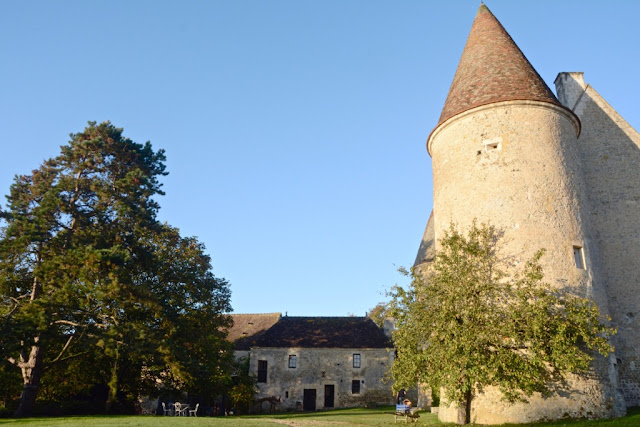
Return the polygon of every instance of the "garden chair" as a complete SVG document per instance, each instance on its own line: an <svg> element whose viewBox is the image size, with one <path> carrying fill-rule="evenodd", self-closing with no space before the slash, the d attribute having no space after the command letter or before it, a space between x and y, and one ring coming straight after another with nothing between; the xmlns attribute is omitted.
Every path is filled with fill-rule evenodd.
<svg viewBox="0 0 640 427"><path fill-rule="evenodd" d="M188 407L188 405L183 406L180 402L175 402L174 407L175 407L175 411L174 415L177 416L185 415L185 412Z"/></svg>
<svg viewBox="0 0 640 427"><path fill-rule="evenodd" d="M189 412L189 416L193 416L197 417L197 412L199 407L199 403L197 403L195 407L195 409L191 410L191 409L187 412Z"/></svg>
<svg viewBox="0 0 640 427"><path fill-rule="evenodd" d="M165 402L162 402L162 406L165 417L166 416L170 415L171 410L166 407Z"/></svg>

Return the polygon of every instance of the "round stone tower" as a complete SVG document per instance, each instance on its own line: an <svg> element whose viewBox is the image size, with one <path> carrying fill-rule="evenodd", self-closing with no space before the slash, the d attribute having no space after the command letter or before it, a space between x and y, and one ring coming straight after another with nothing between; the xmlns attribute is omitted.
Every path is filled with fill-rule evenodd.
<svg viewBox="0 0 640 427"><path fill-rule="evenodd" d="M541 261L546 281L557 288L594 299L605 314L607 302L602 284L598 279L598 266L589 241L589 227L580 212L586 212L585 185L581 174L579 154L576 147L581 125L576 115L560 103L505 30L485 5L480 5L439 121L427 140L427 149L433 161L434 208L416 266L429 259L427 253L449 227L453 221L461 231L467 230L474 220L490 223L503 233L498 254L516 270L542 248L547 251ZM478 423L530 422L541 419L572 417L610 417L619 415L622 407L617 389L615 369L608 359L600 358L594 362L594 371L590 379L570 377L570 390L547 398L535 395L529 403L509 405L501 401L498 391L490 389L472 401L471 419ZM441 405L440 420L457 421L457 407Z"/></svg>

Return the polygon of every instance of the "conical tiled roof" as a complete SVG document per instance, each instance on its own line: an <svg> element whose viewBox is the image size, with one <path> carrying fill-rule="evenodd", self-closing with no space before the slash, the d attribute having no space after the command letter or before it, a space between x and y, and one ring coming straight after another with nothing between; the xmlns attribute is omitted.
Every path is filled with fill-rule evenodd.
<svg viewBox="0 0 640 427"><path fill-rule="evenodd" d="M483 3L477 13L439 120L438 126L450 118L465 111L479 106L502 101L524 100L548 102L563 107L500 23Z"/></svg>

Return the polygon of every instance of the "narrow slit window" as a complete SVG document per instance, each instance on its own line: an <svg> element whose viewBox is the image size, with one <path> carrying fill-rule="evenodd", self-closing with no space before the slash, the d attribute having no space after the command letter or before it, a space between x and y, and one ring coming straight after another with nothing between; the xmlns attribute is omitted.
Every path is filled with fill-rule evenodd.
<svg viewBox="0 0 640 427"><path fill-rule="evenodd" d="M501 149L500 148L500 144L498 143L490 143L485 145L485 150L488 152Z"/></svg>
<svg viewBox="0 0 640 427"><path fill-rule="evenodd" d="M585 269L585 264L583 247L579 246L573 246L573 251L576 268L583 269Z"/></svg>

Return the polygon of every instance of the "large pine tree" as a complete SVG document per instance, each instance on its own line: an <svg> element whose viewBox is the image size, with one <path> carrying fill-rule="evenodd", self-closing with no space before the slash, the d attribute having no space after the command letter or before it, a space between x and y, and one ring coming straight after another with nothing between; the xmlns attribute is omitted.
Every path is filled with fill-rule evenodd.
<svg viewBox="0 0 640 427"><path fill-rule="evenodd" d="M122 130L109 123L90 123L83 132L72 134L69 143L61 147L61 154L45 162L30 174L16 177L11 187L6 210L1 212L0 251L0 353L21 370L24 385L16 416L27 416L32 413L41 379L48 366L97 352L94 359L108 360L109 409L116 402L124 384L130 393L139 392L145 379L179 377L181 384L194 387L197 378L221 382L229 363L230 351L220 330L227 322L224 312L230 311L228 282L212 276L210 260L198 240L182 238L177 229L158 222L156 216L159 206L154 197L163 194L159 178L166 174L164 150L154 151L150 143L138 144L123 136Z"/></svg>

